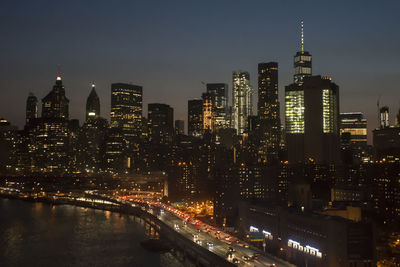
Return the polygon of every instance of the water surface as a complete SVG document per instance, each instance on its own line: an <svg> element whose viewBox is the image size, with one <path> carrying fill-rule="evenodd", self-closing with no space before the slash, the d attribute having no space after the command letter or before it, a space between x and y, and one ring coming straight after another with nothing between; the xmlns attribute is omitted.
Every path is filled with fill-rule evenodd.
<svg viewBox="0 0 400 267"><path fill-rule="evenodd" d="M67 205L52 206L46 203L35 203L0 198L0 266L175 266L180 264L169 253L161 254L147 251L139 243L145 239L144 228L134 217L111 212L84 208Z"/></svg>

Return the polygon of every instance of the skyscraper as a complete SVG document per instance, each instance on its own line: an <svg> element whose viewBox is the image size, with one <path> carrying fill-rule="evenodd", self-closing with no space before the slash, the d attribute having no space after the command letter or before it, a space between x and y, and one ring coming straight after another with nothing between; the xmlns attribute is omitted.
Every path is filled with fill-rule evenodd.
<svg viewBox="0 0 400 267"><path fill-rule="evenodd" d="M301 50L297 52L295 56L294 57L294 83L297 84L301 85L303 82L304 77L311 76L312 74L312 57L310 53L304 50L304 25L302 20L301 23Z"/></svg>
<svg viewBox="0 0 400 267"><path fill-rule="evenodd" d="M58 118L69 119L69 111L68 109L69 101L67 97L66 99L64 86L63 86L60 74L58 74L55 85L54 85L52 90L42 99L42 118Z"/></svg>
<svg viewBox="0 0 400 267"><path fill-rule="evenodd" d="M69 117L68 107L69 101L65 95L65 90L60 75L57 76L56 83L52 89L42 100L42 118L34 121L29 128L32 144L32 170L51 173L61 173L68 172L70 160L69 145L70 133L68 115Z"/></svg>
<svg viewBox="0 0 400 267"><path fill-rule="evenodd" d="M174 131L173 124L173 108L166 104L152 103L154 104L148 104L148 118L149 132L150 142L154 144L161 144L165 145L171 143Z"/></svg>
<svg viewBox="0 0 400 267"><path fill-rule="evenodd" d="M351 112L349 113L340 113L340 129L341 145L342 157L345 161L354 162L355 159L358 162L367 157L367 120L363 116L362 112Z"/></svg>
<svg viewBox="0 0 400 267"><path fill-rule="evenodd" d="M203 104L203 130L208 130L206 131L214 132L215 131L216 121L216 108L215 104L216 100L216 95L213 93L208 93L208 92L202 94Z"/></svg>
<svg viewBox="0 0 400 267"><path fill-rule="evenodd" d="M38 117L38 101L36 96L32 93L30 93L27 99L26 106L26 121L27 125L30 121L30 120L35 119Z"/></svg>
<svg viewBox="0 0 400 267"><path fill-rule="evenodd" d="M213 102L215 113L215 126L216 130L229 127L229 121L227 117L228 109L228 84L222 83L207 83L206 88L207 86L207 93L213 95Z"/></svg>
<svg viewBox="0 0 400 267"><path fill-rule="evenodd" d="M331 81L330 77L313 76L305 78L302 85L294 84L285 87L286 135L289 163L295 163L309 161L320 163L330 163L338 161L339 151L339 87Z"/></svg>
<svg viewBox="0 0 400 267"><path fill-rule="evenodd" d="M86 106L86 120L88 120L90 118L99 118L100 114L100 101L95 89L95 85L96 84L92 83L92 89L87 99Z"/></svg>
<svg viewBox="0 0 400 267"><path fill-rule="evenodd" d="M134 137L140 137L142 131L142 127L141 123L142 119L142 87L136 85L121 83L115 83L111 85L111 127L121 130L124 136L128 139Z"/></svg>
<svg viewBox="0 0 400 267"><path fill-rule="evenodd" d="M258 114L263 136L261 142L264 160L271 162L278 159L279 148L281 135L280 108L278 97L278 62L269 62L267 63L262 63L258 64Z"/></svg>
<svg viewBox="0 0 400 267"><path fill-rule="evenodd" d="M241 135L245 131L247 127L248 116L252 114L252 89L250 85L250 76L248 72L233 72L233 86L232 91L233 95L232 102L232 120L233 128L237 130L237 134Z"/></svg>
<svg viewBox="0 0 400 267"><path fill-rule="evenodd" d="M349 113L340 113L340 118L341 122L340 133L342 135L346 133L350 133L350 143L356 145L357 147L362 146L367 146L367 121L364 117L362 112L351 112Z"/></svg>
<svg viewBox="0 0 400 267"><path fill-rule="evenodd" d="M188 135L196 137L200 137L202 135L203 129L203 100L201 99L194 99L188 101Z"/></svg>

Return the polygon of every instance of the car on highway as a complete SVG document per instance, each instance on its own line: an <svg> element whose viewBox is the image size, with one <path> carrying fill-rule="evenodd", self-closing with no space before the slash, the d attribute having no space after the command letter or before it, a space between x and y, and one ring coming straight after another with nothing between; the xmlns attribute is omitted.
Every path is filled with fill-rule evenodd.
<svg viewBox="0 0 400 267"><path fill-rule="evenodd" d="M212 242L208 242L206 243L209 248L213 248L213 243Z"/></svg>
<svg viewBox="0 0 400 267"><path fill-rule="evenodd" d="M232 261L233 263L238 264L241 262L236 258L233 258Z"/></svg>
<svg viewBox="0 0 400 267"><path fill-rule="evenodd" d="M230 252L234 252L235 251L233 247L228 247L228 251Z"/></svg>
<svg viewBox="0 0 400 267"><path fill-rule="evenodd" d="M261 254L256 252L254 253L253 254L252 258L254 259L258 259L260 255Z"/></svg>
<svg viewBox="0 0 400 267"><path fill-rule="evenodd" d="M196 242L198 245L202 245L202 241L201 240L197 240Z"/></svg>
<svg viewBox="0 0 400 267"><path fill-rule="evenodd" d="M227 259L229 260L233 260L234 258L234 256L232 252L227 252Z"/></svg>
<svg viewBox="0 0 400 267"><path fill-rule="evenodd" d="M246 261L249 261L250 259L250 257L246 255L242 256L242 259Z"/></svg>

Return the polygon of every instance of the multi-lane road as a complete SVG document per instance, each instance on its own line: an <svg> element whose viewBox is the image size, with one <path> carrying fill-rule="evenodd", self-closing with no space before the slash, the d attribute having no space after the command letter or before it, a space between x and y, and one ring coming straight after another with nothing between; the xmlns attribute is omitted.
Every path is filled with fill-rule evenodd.
<svg viewBox="0 0 400 267"><path fill-rule="evenodd" d="M148 203L147 212L151 213L156 216L162 221L168 225L180 234L191 240L198 245L204 247L214 253L234 263L239 266L294 266L276 258L265 256L262 252L250 247L248 244L217 229L201 222L193 219L181 212L169 206L159 203L153 203L151 204ZM134 201L130 202L134 205L142 204Z"/></svg>

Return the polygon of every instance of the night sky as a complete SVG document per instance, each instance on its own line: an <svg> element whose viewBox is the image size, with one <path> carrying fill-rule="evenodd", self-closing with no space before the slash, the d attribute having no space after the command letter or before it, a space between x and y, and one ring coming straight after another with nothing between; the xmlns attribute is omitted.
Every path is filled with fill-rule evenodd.
<svg viewBox="0 0 400 267"><path fill-rule="evenodd" d="M110 103L110 83L115 82L130 82L144 87L144 115L147 116L147 103L157 102L170 104L174 109L174 119L187 119L187 99L199 98L205 89L201 82L223 82L232 87L231 76L233 70L245 70L250 72L251 83L254 89L254 112L256 107L257 91L257 66L259 62L277 61L279 65L279 83L282 123L284 116L284 86L292 82L294 53L300 49L300 21L304 19L305 31L305 49L313 55L313 74L329 75L340 87L340 112L361 111L367 115L369 130L377 126L377 99L381 94L381 104L390 106L392 124L400 104L400 1L322 1L126 1L10 1L0 2L0 115L20 127L24 125L26 96L32 91L40 100L50 91L55 81L59 64L67 96L70 100L70 116L83 122L86 99L90 91L90 82L95 81L101 104L101 115L109 119Z"/></svg>

